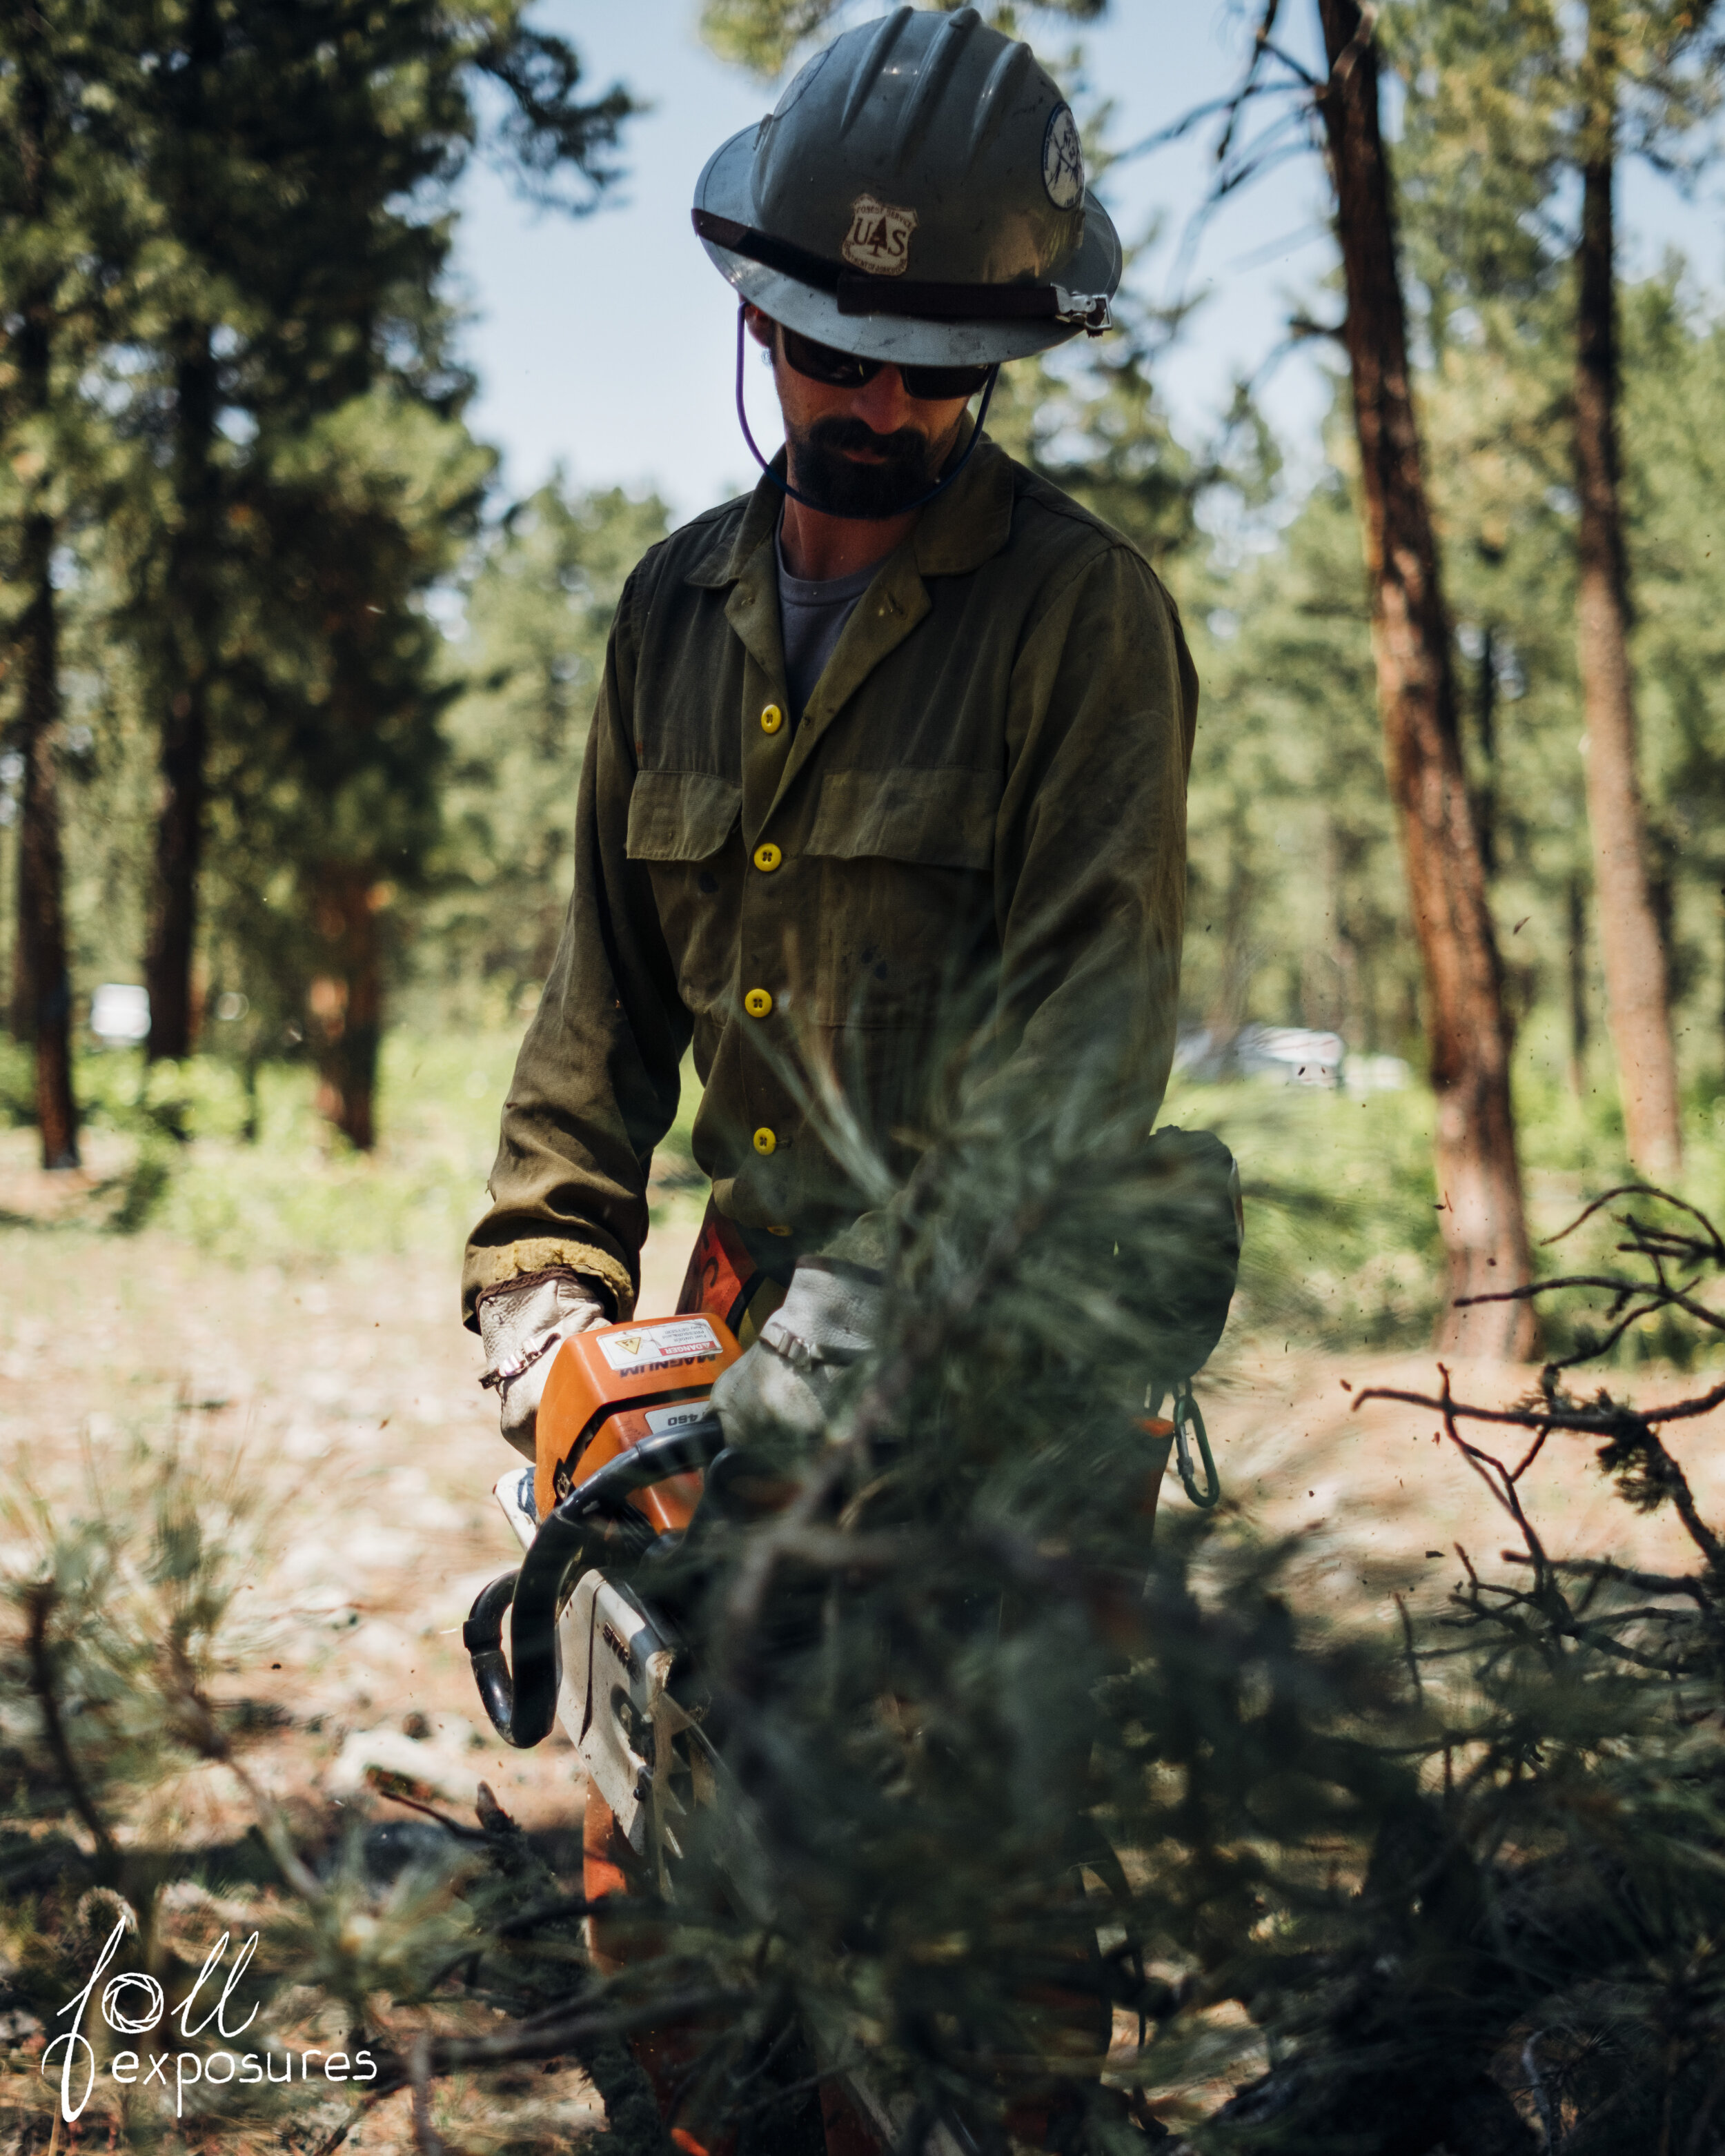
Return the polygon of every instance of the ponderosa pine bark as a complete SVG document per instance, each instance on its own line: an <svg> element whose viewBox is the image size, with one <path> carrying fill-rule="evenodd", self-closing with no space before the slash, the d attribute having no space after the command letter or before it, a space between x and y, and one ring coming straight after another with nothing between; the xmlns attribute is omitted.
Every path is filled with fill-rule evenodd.
<svg viewBox="0 0 1725 2156"><path fill-rule="evenodd" d="M78 1166L78 1120L72 1083L70 1046L70 987L67 960L56 761L60 715L57 599L52 570L58 525L44 497L48 470L19 464L32 495L20 521L18 573L25 599L13 634L11 658L18 687L17 746L23 759L18 820L17 999L16 1021L34 1042L36 1106L43 1165L51 1170ZM54 62L44 37L19 82L18 146L28 213L41 223L48 218ZM13 346L13 395L25 426L45 423L51 404L54 292L50 285L40 285L21 296ZM39 462L44 452L33 447L25 456Z"/></svg>
<svg viewBox="0 0 1725 2156"><path fill-rule="evenodd" d="M1581 875L1571 875L1567 892L1568 941L1567 982L1568 994L1570 1043L1568 1075L1571 1090L1578 1100L1585 1098L1587 1054L1589 1032L1588 1003L1586 891Z"/></svg>
<svg viewBox="0 0 1725 2156"><path fill-rule="evenodd" d="M375 1142L375 1086L382 1028L382 983L381 926L377 916L385 895L371 864L325 862L317 869L313 912L319 936L328 948L324 963L311 983L307 999L309 1040L319 1074L316 1103L319 1111L359 1150L370 1150Z"/></svg>
<svg viewBox="0 0 1725 2156"><path fill-rule="evenodd" d="M1533 1350L1535 1327L1526 1304L1503 1301L1457 1308L1459 1299L1525 1285L1532 1273L1509 1087L1510 1037L1483 864L1463 762L1452 649L1414 408L1389 172L1380 128L1378 59L1369 18L1353 0L1317 0L1330 74L1318 100L1327 141L1347 296L1345 331L1358 447L1374 654L1390 793L1394 802L1425 988L1425 1015L1437 1114L1436 1175L1450 1294L1438 1344L1451 1352L1524 1357Z"/></svg>
<svg viewBox="0 0 1725 2156"><path fill-rule="evenodd" d="M1619 1070L1628 1150L1635 1168L1656 1180L1671 1175L1681 1163L1681 1109L1669 1005L1668 968L1648 870L1645 816L1637 772L1635 693L1628 646L1630 613L1620 495L1617 416L1619 375L1614 225L1615 158L1619 52L1616 0L1590 0L1583 107L1583 212L1579 250L1574 450L1579 501L1577 641L1587 742L1586 786L1609 1025Z"/></svg>
<svg viewBox="0 0 1725 2156"><path fill-rule="evenodd" d="M1497 654L1496 626L1488 620L1481 629L1481 649L1476 673L1476 729L1482 778L1474 796L1474 813L1482 867L1488 886L1497 874Z"/></svg>

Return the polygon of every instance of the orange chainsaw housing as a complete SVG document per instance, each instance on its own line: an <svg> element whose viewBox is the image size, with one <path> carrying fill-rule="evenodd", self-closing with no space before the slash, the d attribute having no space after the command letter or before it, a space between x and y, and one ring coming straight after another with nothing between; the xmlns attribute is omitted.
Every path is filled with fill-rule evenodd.
<svg viewBox="0 0 1725 2156"><path fill-rule="evenodd" d="M713 1384L741 1351L725 1324L702 1312L598 1327L567 1337L554 1358L536 1416L534 1505L541 1520L580 1483L623 1451L649 1436L661 1435L705 1415ZM627 1501L660 1533L686 1527L701 1494L702 1477L693 1472L669 1478L638 1492Z"/></svg>

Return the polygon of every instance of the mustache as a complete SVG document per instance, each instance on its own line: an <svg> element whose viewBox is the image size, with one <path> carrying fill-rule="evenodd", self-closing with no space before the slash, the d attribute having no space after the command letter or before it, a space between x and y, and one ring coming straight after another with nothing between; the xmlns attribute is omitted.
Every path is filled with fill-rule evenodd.
<svg viewBox="0 0 1725 2156"><path fill-rule="evenodd" d="M858 418L836 413L816 421L808 430L809 440L819 448L841 453L850 450L869 452L892 462L917 462L927 458L932 446L926 434L909 425L886 434L876 432Z"/></svg>

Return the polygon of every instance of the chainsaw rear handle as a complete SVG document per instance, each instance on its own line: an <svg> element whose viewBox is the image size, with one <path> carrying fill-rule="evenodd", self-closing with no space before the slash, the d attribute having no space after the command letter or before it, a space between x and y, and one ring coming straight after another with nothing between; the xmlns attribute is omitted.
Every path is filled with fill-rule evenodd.
<svg viewBox="0 0 1725 2156"><path fill-rule="evenodd" d="M462 1628L463 1645L469 1651L474 1679L491 1722L508 1743L516 1743L511 1732L516 1707L511 1676L501 1645L502 1618L513 1599L519 1575L519 1568L495 1579L480 1590Z"/></svg>
<svg viewBox="0 0 1725 2156"><path fill-rule="evenodd" d="M628 1506L636 1491L672 1476L704 1468L725 1445L719 1418L711 1414L675 1430L644 1440L620 1454L572 1491L542 1522L519 1569L490 1582L478 1595L461 1631L477 1687L493 1726L508 1744L526 1749L542 1742L554 1725L562 1675L557 1620L571 1577L588 1568L595 1545L621 1537L635 1555L654 1538L647 1522ZM513 1673L501 1646L505 1610L511 1612Z"/></svg>

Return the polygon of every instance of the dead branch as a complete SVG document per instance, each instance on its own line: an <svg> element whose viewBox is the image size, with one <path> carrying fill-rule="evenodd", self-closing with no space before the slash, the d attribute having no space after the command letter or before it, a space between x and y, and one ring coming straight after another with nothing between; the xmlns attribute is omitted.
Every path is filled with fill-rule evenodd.
<svg viewBox="0 0 1725 2156"><path fill-rule="evenodd" d="M1563 1240L1619 1196L1645 1196L1653 1198L1691 1214L1704 1231L1714 1262L1725 1268L1725 1242L1711 1220L1695 1206L1659 1187L1642 1183L1635 1183L1614 1187L1591 1201L1573 1221L1543 1240L1544 1246Z"/></svg>
<svg viewBox="0 0 1725 2156"><path fill-rule="evenodd" d="M1255 35L1251 54L1243 78L1227 107L1228 116L1214 156L1219 167L1225 167L1244 100L1251 91L1260 62L1270 48L1271 37L1279 12L1280 0L1265 0L1264 12Z"/></svg>
<svg viewBox="0 0 1725 2156"><path fill-rule="evenodd" d="M572 2010L567 2000L485 2037L434 2037L427 2043L425 2071L429 2080L467 2068L557 2057L584 2043L623 2035L648 2026L673 2023L715 2009L741 2008L752 2002L752 1994L737 1989L708 1987L668 1992L631 2005L598 2011ZM372 2046L380 2071L370 2094L379 2097L413 2082L411 2058Z"/></svg>

